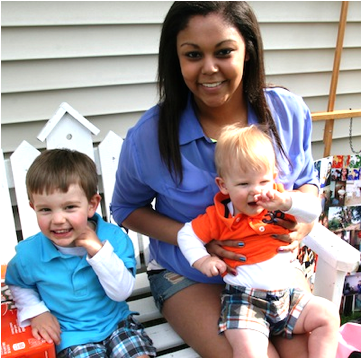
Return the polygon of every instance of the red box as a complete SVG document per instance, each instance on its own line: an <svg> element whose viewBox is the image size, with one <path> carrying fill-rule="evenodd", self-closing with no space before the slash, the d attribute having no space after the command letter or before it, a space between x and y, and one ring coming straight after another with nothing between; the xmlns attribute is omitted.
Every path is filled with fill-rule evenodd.
<svg viewBox="0 0 362 359"><path fill-rule="evenodd" d="M1 265L1 358L55 358L56 356L54 344L50 344L42 340L38 340L33 337L30 326L24 327L19 327L17 323L17 310L15 306L9 289L5 282L6 265Z"/></svg>
<svg viewBox="0 0 362 359"><path fill-rule="evenodd" d="M42 340L38 340L33 337L30 326L24 327L19 327L17 323L17 310L10 307L8 303L1 303L1 358L55 358L56 356L54 344L50 344Z"/></svg>

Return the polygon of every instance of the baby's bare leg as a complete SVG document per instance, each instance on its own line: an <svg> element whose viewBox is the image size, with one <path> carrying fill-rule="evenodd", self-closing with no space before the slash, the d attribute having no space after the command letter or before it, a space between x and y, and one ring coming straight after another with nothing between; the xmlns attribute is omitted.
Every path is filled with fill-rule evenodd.
<svg viewBox="0 0 362 359"><path fill-rule="evenodd" d="M308 343L308 357L320 358L329 357L327 358L335 357L338 345L338 331L340 324L338 309L332 302L320 297L313 297L304 308L297 321L293 333L297 334L310 332Z"/></svg>

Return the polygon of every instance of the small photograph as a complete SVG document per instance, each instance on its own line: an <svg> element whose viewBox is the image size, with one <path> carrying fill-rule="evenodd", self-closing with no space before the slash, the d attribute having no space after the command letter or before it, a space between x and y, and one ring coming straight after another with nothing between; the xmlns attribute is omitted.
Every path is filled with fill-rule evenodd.
<svg viewBox="0 0 362 359"><path fill-rule="evenodd" d="M349 163L348 167L351 168L355 168L360 169L361 167L361 156L359 155L350 155Z"/></svg>
<svg viewBox="0 0 362 359"><path fill-rule="evenodd" d="M321 160L320 173L320 186L321 188L325 187L329 185L331 181L331 175L332 163L333 157L331 156Z"/></svg>
<svg viewBox="0 0 362 359"><path fill-rule="evenodd" d="M361 311L361 274L359 271L358 273L354 273L346 276L343 291L343 296L342 300L343 312L345 315L349 315L349 314L357 311Z"/></svg>
<svg viewBox="0 0 362 359"><path fill-rule="evenodd" d="M361 231L361 206L353 206L349 207L345 206L343 207L330 207L328 213L328 228L333 232L338 233L341 231L347 232L354 231Z"/></svg>
<svg viewBox="0 0 362 359"><path fill-rule="evenodd" d="M347 181L346 184L346 191L345 204L346 206L350 206L361 205L361 183L360 179L355 181Z"/></svg>
<svg viewBox="0 0 362 359"><path fill-rule="evenodd" d="M331 203L331 193L330 186L329 186L322 188L320 193L321 205L322 211L326 211L329 207Z"/></svg>
<svg viewBox="0 0 362 359"><path fill-rule="evenodd" d="M314 252L309 248L306 246L304 246L299 249L298 255L298 259L303 271L305 276L307 279L309 278L313 275L315 266L315 260L316 256Z"/></svg>
<svg viewBox="0 0 362 359"><path fill-rule="evenodd" d="M340 180L341 176L341 173L342 169L338 168L332 168L331 171L331 179L332 181L336 181Z"/></svg>
<svg viewBox="0 0 362 359"><path fill-rule="evenodd" d="M352 156L348 155L344 155L343 158L343 167L349 167L350 161L350 157Z"/></svg>
<svg viewBox="0 0 362 359"><path fill-rule="evenodd" d="M317 160L314 162L314 166L316 173L317 171L317 177L320 181L321 175L321 165L323 160Z"/></svg>
<svg viewBox="0 0 362 359"><path fill-rule="evenodd" d="M348 171L347 180L359 180L361 179L360 174L361 176L361 169L359 168L349 168Z"/></svg>
<svg viewBox="0 0 362 359"><path fill-rule="evenodd" d="M351 245L358 250L361 251L361 230L353 230L351 231L350 232L350 245Z"/></svg>
<svg viewBox="0 0 362 359"><path fill-rule="evenodd" d="M344 160L344 156L342 155L337 155L333 156L332 168L342 168L343 166Z"/></svg>
<svg viewBox="0 0 362 359"><path fill-rule="evenodd" d="M328 228L328 214L324 211L323 211L320 216L319 219L319 223L321 223L324 227Z"/></svg>
<svg viewBox="0 0 362 359"><path fill-rule="evenodd" d="M340 171L340 175L339 180L342 181L347 181L348 177L349 169L347 167L343 167Z"/></svg>
<svg viewBox="0 0 362 359"><path fill-rule="evenodd" d="M346 276L345 282L343 290L343 294L346 295L361 294L361 273L359 272L357 273L351 274Z"/></svg>
<svg viewBox="0 0 362 359"><path fill-rule="evenodd" d="M342 181L332 181L330 184L330 192L331 192L330 196L331 200L330 202L330 206L344 206L345 204L345 197L347 192L346 189L346 182Z"/></svg>

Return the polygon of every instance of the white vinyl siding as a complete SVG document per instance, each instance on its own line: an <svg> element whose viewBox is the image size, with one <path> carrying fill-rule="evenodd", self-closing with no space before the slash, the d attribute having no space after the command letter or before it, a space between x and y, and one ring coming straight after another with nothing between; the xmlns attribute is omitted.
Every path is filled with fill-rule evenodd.
<svg viewBox="0 0 362 359"><path fill-rule="evenodd" d="M48 119L54 114L61 102L67 102L102 131L93 140L99 143L111 129L123 138L131 126L138 120L142 113L157 102L156 74L159 36L163 20L172 2L166 1L3 1L1 5L1 55L2 59L1 80L2 97L1 116L1 145L4 152L12 152L24 139L38 148L46 147L36 137ZM285 86L305 99L312 112L326 111L341 7L341 1L250 1L260 23L264 43L266 71L268 82ZM361 2L350 0L337 92L336 109L361 109ZM348 139L349 119L335 121L331 154L351 154ZM315 159L323 156L323 138L324 122L315 122L313 128L313 152ZM355 149L360 150L361 120L356 118L353 123L353 141Z"/></svg>

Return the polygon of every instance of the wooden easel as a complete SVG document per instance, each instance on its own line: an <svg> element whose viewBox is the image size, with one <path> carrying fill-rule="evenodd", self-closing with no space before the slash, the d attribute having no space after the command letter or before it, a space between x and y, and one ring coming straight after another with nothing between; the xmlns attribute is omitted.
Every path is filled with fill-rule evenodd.
<svg viewBox="0 0 362 359"><path fill-rule="evenodd" d="M348 8L348 1L342 1L339 25L333 68L329 96L327 112L320 112L312 114L313 121L325 120L324 138L323 141L325 145L324 150L324 157L330 156L333 134L334 120L339 119L355 117L361 117L361 109L357 110L346 110L334 111L339 72L345 32Z"/></svg>

